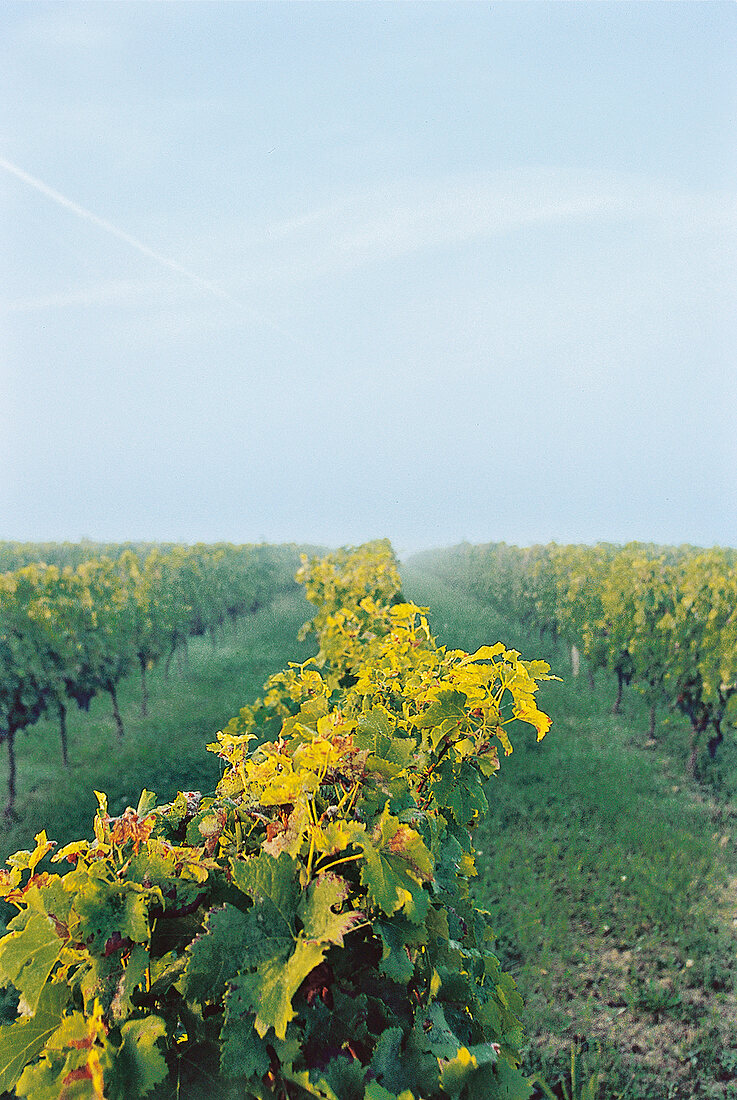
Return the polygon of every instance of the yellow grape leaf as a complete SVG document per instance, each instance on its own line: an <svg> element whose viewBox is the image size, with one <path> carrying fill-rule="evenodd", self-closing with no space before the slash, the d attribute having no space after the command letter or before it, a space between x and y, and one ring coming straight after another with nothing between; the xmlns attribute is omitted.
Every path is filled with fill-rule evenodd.
<svg viewBox="0 0 737 1100"><path fill-rule="evenodd" d="M483 660L493 660L493 658L501 654L506 654L505 646L502 642L498 642L493 645L485 645L476 650L473 654L467 655L459 662L460 666L473 662Z"/></svg>
<svg viewBox="0 0 737 1100"><path fill-rule="evenodd" d="M501 742L504 748L505 755L510 755L513 751L512 745L502 725L496 726L495 734Z"/></svg>
<svg viewBox="0 0 737 1100"><path fill-rule="evenodd" d="M533 700L528 697L523 697L516 700L513 713L515 718L526 722L534 726L537 732L537 740L541 741L552 725L552 721L548 715L538 709Z"/></svg>

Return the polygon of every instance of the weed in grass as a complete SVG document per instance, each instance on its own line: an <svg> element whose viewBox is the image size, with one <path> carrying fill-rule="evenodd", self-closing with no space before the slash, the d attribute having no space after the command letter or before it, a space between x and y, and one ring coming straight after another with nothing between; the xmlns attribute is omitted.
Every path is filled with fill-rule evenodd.
<svg viewBox="0 0 737 1100"><path fill-rule="evenodd" d="M544 1097L550 1100L598 1100L602 1089L601 1055L598 1046L591 1047L587 1044L581 1046L575 1041L571 1044L568 1064L562 1074L556 1073L558 1079L552 1084L539 1073L535 1073L530 1079L530 1084L534 1086L532 1100L540 1100Z"/></svg>
<svg viewBox="0 0 737 1100"><path fill-rule="evenodd" d="M684 1059L691 1068L695 1075L707 1074L718 1081L731 1083L737 1095L737 1047L734 1042L725 1041L724 1029L715 1022L700 1030L694 1039L684 1051Z"/></svg>
<svg viewBox="0 0 737 1100"><path fill-rule="evenodd" d="M656 1021L659 1021L662 1015L680 1010L682 1003L681 995L668 984L649 978L643 981L636 979L629 989L627 999L631 1007L652 1014Z"/></svg>

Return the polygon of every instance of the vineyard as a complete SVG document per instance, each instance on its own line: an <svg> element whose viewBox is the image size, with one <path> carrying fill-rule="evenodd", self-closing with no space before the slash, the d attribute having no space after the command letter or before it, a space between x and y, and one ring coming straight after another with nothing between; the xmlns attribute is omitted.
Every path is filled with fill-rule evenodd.
<svg viewBox="0 0 737 1100"><path fill-rule="evenodd" d="M7 748L7 835L27 839L0 874L9 923L0 947L5 1022L0 1028L0 1087L18 1097L252 1097L261 1100L483 1100L487 1097L659 1100L734 1096L735 954L730 768L737 689L734 552L646 546L465 546L415 557L400 573L388 542L301 560L296 547L43 547L0 544L0 735ZM31 751L35 729L45 754L55 725L60 775L109 734L126 763L147 789L124 802L87 789L76 800L98 800L89 829L63 823L48 840L45 820L23 820L33 802L22 768L43 770ZM201 668L218 682L254 683L255 667L270 672L258 699L255 688L209 727L209 756L198 764L181 739L189 790L171 789L144 731L173 729L160 707L179 692L191 713ZM296 642L286 628L306 618L294 573L313 609ZM66 724L68 705L89 709L90 735L75 720ZM269 656L254 654L270 629Z"/></svg>

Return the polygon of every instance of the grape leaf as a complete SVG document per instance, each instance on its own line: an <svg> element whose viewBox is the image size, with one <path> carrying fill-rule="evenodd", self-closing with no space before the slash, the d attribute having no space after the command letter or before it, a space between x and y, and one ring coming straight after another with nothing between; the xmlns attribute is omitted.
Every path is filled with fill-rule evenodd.
<svg viewBox="0 0 737 1100"><path fill-rule="evenodd" d="M412 897L407 876L403 866L396 872L386 857L372 845L368 838L362 838L361 843L365 856L365 860L361 868L361 882L367 889L369 897L384 913L390 916L398 910L412 904Z"/></svg>
<svg viewBox="0 0 737 1100"><path fill-rule="evenodd" d="M427 876L424 869L431 867L431 856L420 836L389 813L387 802L372 835L357 837L354 843L364 850L365 860L361 868L361 882L367 889L369 898L389 916L403 908L407 916L419 924L426 916L430 897L423 889L419 879Z"/></svg>
<svg viewBox="0 0 737 1100"><path fill-rule="evenodd" d="M149 953L143 946L137 945L132 948L122 974L118 980L111 1004L111 1013L114 1020L119 1021L128 1016L132 1009L131 996L143 982L149 963Z"/></svg>
<svg viewBox="0 0 737 1100"><path fill-rule="evenodd" d="M478 1071L478 1080L484 1090L484 1095L494 1095L490 1087L484 1087L486 1081L493 1082L498 1096L504 1100L529 1100L531 1093L531 1087L528 1081L519 1070L504 1060L499 1060L494 1066L486 1065Z"/></svg>
<svg viewBox="0 0 737 1100"><path fill-rule="evenodd" d="M124 882L110 882L100 876L105 872L102 867L99 876L92 877L92 872L83 878L78 871L69 873L78 877L79 883L74 902L74 908L88 936L94 934L98 948L102 947L115 935L140 943L146 943L149 938L148 905L149 900L144 889L136 884Z"/></svg>
<svg viewBox="0 0 737 1100"><path fill-rule="evenodd" d="M24 869L30 870L32 877L38 863L56 846L56 842L48 840L45 830L35 835L36 846L33 852L25 850L19 851L8 857L6 861L7 865Z"/></svg>
<svg viewBox="0 0 737 1100"><path fill-rule="evenodd" d="M401 1028L390 1028L383 1033L376 1045L370 1064L370 1070L384 1087L402 1095L412 1096L415 1089L419 1097L437 1093L438 1063L434 1056L409 1045L403 1048L403 1032Z"/></svg>
<svg viewBox="0 0 737 1100"><path fill-rule="evenodd" d="M197 937L187 949L186 985L187 995L196 999L214 1001L223 996L227 983L242 967L255 964L258 959L248 954L259 942L263 945L266 939L260 919L263 906L258 904L245 914L229 904L222 909L212 910L207 914L204 933ZM292 941L290 936L284 947L285 952L289 950Z"/></svg>
<svg viewBox="0 0 737 1100"><path fill-rule="evenodd" d="M142 1019L128 1021L121 1027L122 1044L116 1059L116 1083L119 1089L120 1100L128 1098L145 1096L168 1076L168 1067L163 1055L157 1044L158 1040L166 1037L166 1024L160 1017L149 1015Z"/></svg>
<svg viewBox="0 0 737 1100"><path fill-rule="evenodd" d="M458 1097L468 1081L474 1074L479 1065L478 1061L468 1048L462 1046L454 1056L441 1066L440 1080L443 1090L454 1100Z"/></svg>
<svg viewBox="0 0 737 1100"><path fill-rule="evenodd" d="M404 985L408 984L414 973L414 964L407 950L407 946L417 946L427 942L426 929L396 916L391 922L375 922L374 931L381 937L383 949L381 961L379 965L380 972L391 980Z"/></svg>
<svg viewBox="0 0 737 1100"><path fill-rule="evenodd" d="M284 851L276 858L267 853L263 852L246 860L236 859L230 860L233 881L240 890L251 897L268 899L279 914L286 929L293 933L293 920L299 899L300 891L297 873L297 863Z"/></svg>
<svg viewBox="0 0 737 1100"><path fill-rule="evenodd" d="M307 1095L316 1097L319 1100L345 1100L342 1096L337 1095L323 1077L316 1083L310 1079L309 1071L306 1070L295 1073L286 1074L284 1079L298 1085Z"/></svg>
<svg viewBox="0 0 737 1100"><path fill-rule="evenodd" d="M63 1093L66 1068L64 1061L60 1056L55 1059L43 1057L40 1061L26 1066L16 1085L15 1095L33 1100L58 1100Z"/></svg>
<svg viewBox="0 0 737 1100"><path fill-rule="evenodd" d="M481 816L488 810L488 802L483 791L482 781L476 769L464 762L454 765L450 759L446 759L436 771L432 788L433 797L438 807L450 810L458 824L466 828L476 815Z"/></svg>
<svg viewBox="0 0 737 1100"><path fill-rule="evenodd" d="M239 1002L248 1011L256 1011L254 1026L259 1035L263 1038L272 1026L278 1038L284 1039L287 1025L296 1014L292 1006L292 999L310 971L322 961L328 945L299 939L293 953L287 960L281 952L261 963L254 972L237 975L230 984L226 1000L233 1015Z"/></svg>
<svg viewBox="0 0 737 1100"><path fill-rule="evenodd" d="M23 929L13 929L13 925L20 917L25 918L26 914L19 914L10 925L11 932L0 941L0 981L10 981L23 996L31 1013L36 1011L42 990L63 948L63 942L58 935L53 921L43 912L33 910L25 921Z"/></svg>
<svg viewBox="0 0 737 1100"><path fill-rule="evenodd" d="M444 736L457 728L458 724L467 718L466 708L467 698L465 694L454 689L439 691L425 711L414 720L415 727L419 729L430 729L432 746L436 748Z"/></svg>
<svg viewBox="0 0 737 1100"><path fill-rule="evenodd" d="M372 1081L367 1084L364 1096L364 1100L414 1100L414 1094L409 1090L404 1090L398 1097L396 1093L390 1092L376 1081Z"/></svg>
<svg viewBox="0 0 737 1100"><path fill-rule="evenodd" d="M18 1080L26 1064L34 1059L62 1022L63 1012L70 993L68 986L62 983L56 984L45 985L42 991L35 1014L29 1018L22 1018L11 1024L0 1028L0 1090L10 1091Z"/></svg>
<svg viewBox="0 0 737 1100"><path fill-rule="evenodd" d="M323 1080L327 1083L340 1100L364 1100L364 1086L366 1070L359 1061L354 1059L347 1055L342 1055L333 1059L320 1071Z"/></svg>
<svg viewBox="0 0 737 1100"><path fill-rule="evenodd" d="M220 1038L221 1044L220 1067L224 1077L261 1077L270 1069L270 1058L266 1044L257 1034L254 1027L255 1014L249 1011L241 1012L242 1003L237 993L229 992L226 1001L226 1015Z"/></svg>
<svg viewBox="0 0 737 1100"><path fill-rule="evenodd" d="M374 1077L380 1080L386 1080L390 1086L394 1078L397 1065L401 1063L402 1057L401 1047L403 1038L402 1028L396 1027L384 1030L375 1046L370 1064L370 1068Z"/></svg>
<svg viewBox="0 0 737 1100"><path fill-rule="evenodd" d="M438 1058L451 1059L455 1057L461 1045L457 1037L448 1025L442 1004L436 1001L430 1005L418 1011L415 1017L415 1024L412 1035L412 1041L419 1049L430 1052Z"/></svg>
<svg viewBox="0 0 737 1100"><path fill-rule="evenodd" d="M349 894L350 888L346 880L335 874L328 872L314 880L299 902L298 913L302 921L304 937L308 940L314 940L343 946L343 937L352 928L363 920L363 914L355 909L344 913L334 913L334 907L340 905Z"/></svg>

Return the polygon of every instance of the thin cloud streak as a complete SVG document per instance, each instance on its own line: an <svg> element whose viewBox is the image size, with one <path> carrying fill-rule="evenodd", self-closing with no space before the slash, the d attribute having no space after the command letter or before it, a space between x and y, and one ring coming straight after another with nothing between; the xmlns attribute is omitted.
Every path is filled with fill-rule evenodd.
<svg viewBox="0 0 737 1100"><path fill-rule="evenodd" d="M303 347L304 342L251 307L235 298L216 284L202 277L176 261L152 249L147 245L105 219L100 217L54 189L12 162L0 156L0 167L49 199L112 236L118 239L156 263L186 278L207 292L247 313L259 324L269 328L290 341Z"/></svg>
<svg viewBox="0 0 737 1100"><path fill-rule="evenodd" d="M34 297L13 299L0 304L0 311L5 314L24 313L52 309L61 309L71 307L90 308L98 305L115 304L137 304L142 301L151 302L152 295L161 294L168 289L164 283L150 283L121 280L117 280L97 285L78 288L70 291Z"/></svg>
<svg viewBox="0 0 737 1100"><path fill-rule="evenodd" d="M436 249L452 248L529 229L543 229L572 224L638 224L677 237L699 234L732 235L737 228L737 203L733 194L690 193L644 177L588 172L573 173L541 168L440 178L420 185L399 183L385 189L359 194L270 226L267 237L269 247L258 268L262 275L303 279L347 273L364 266Z"/></svg>

